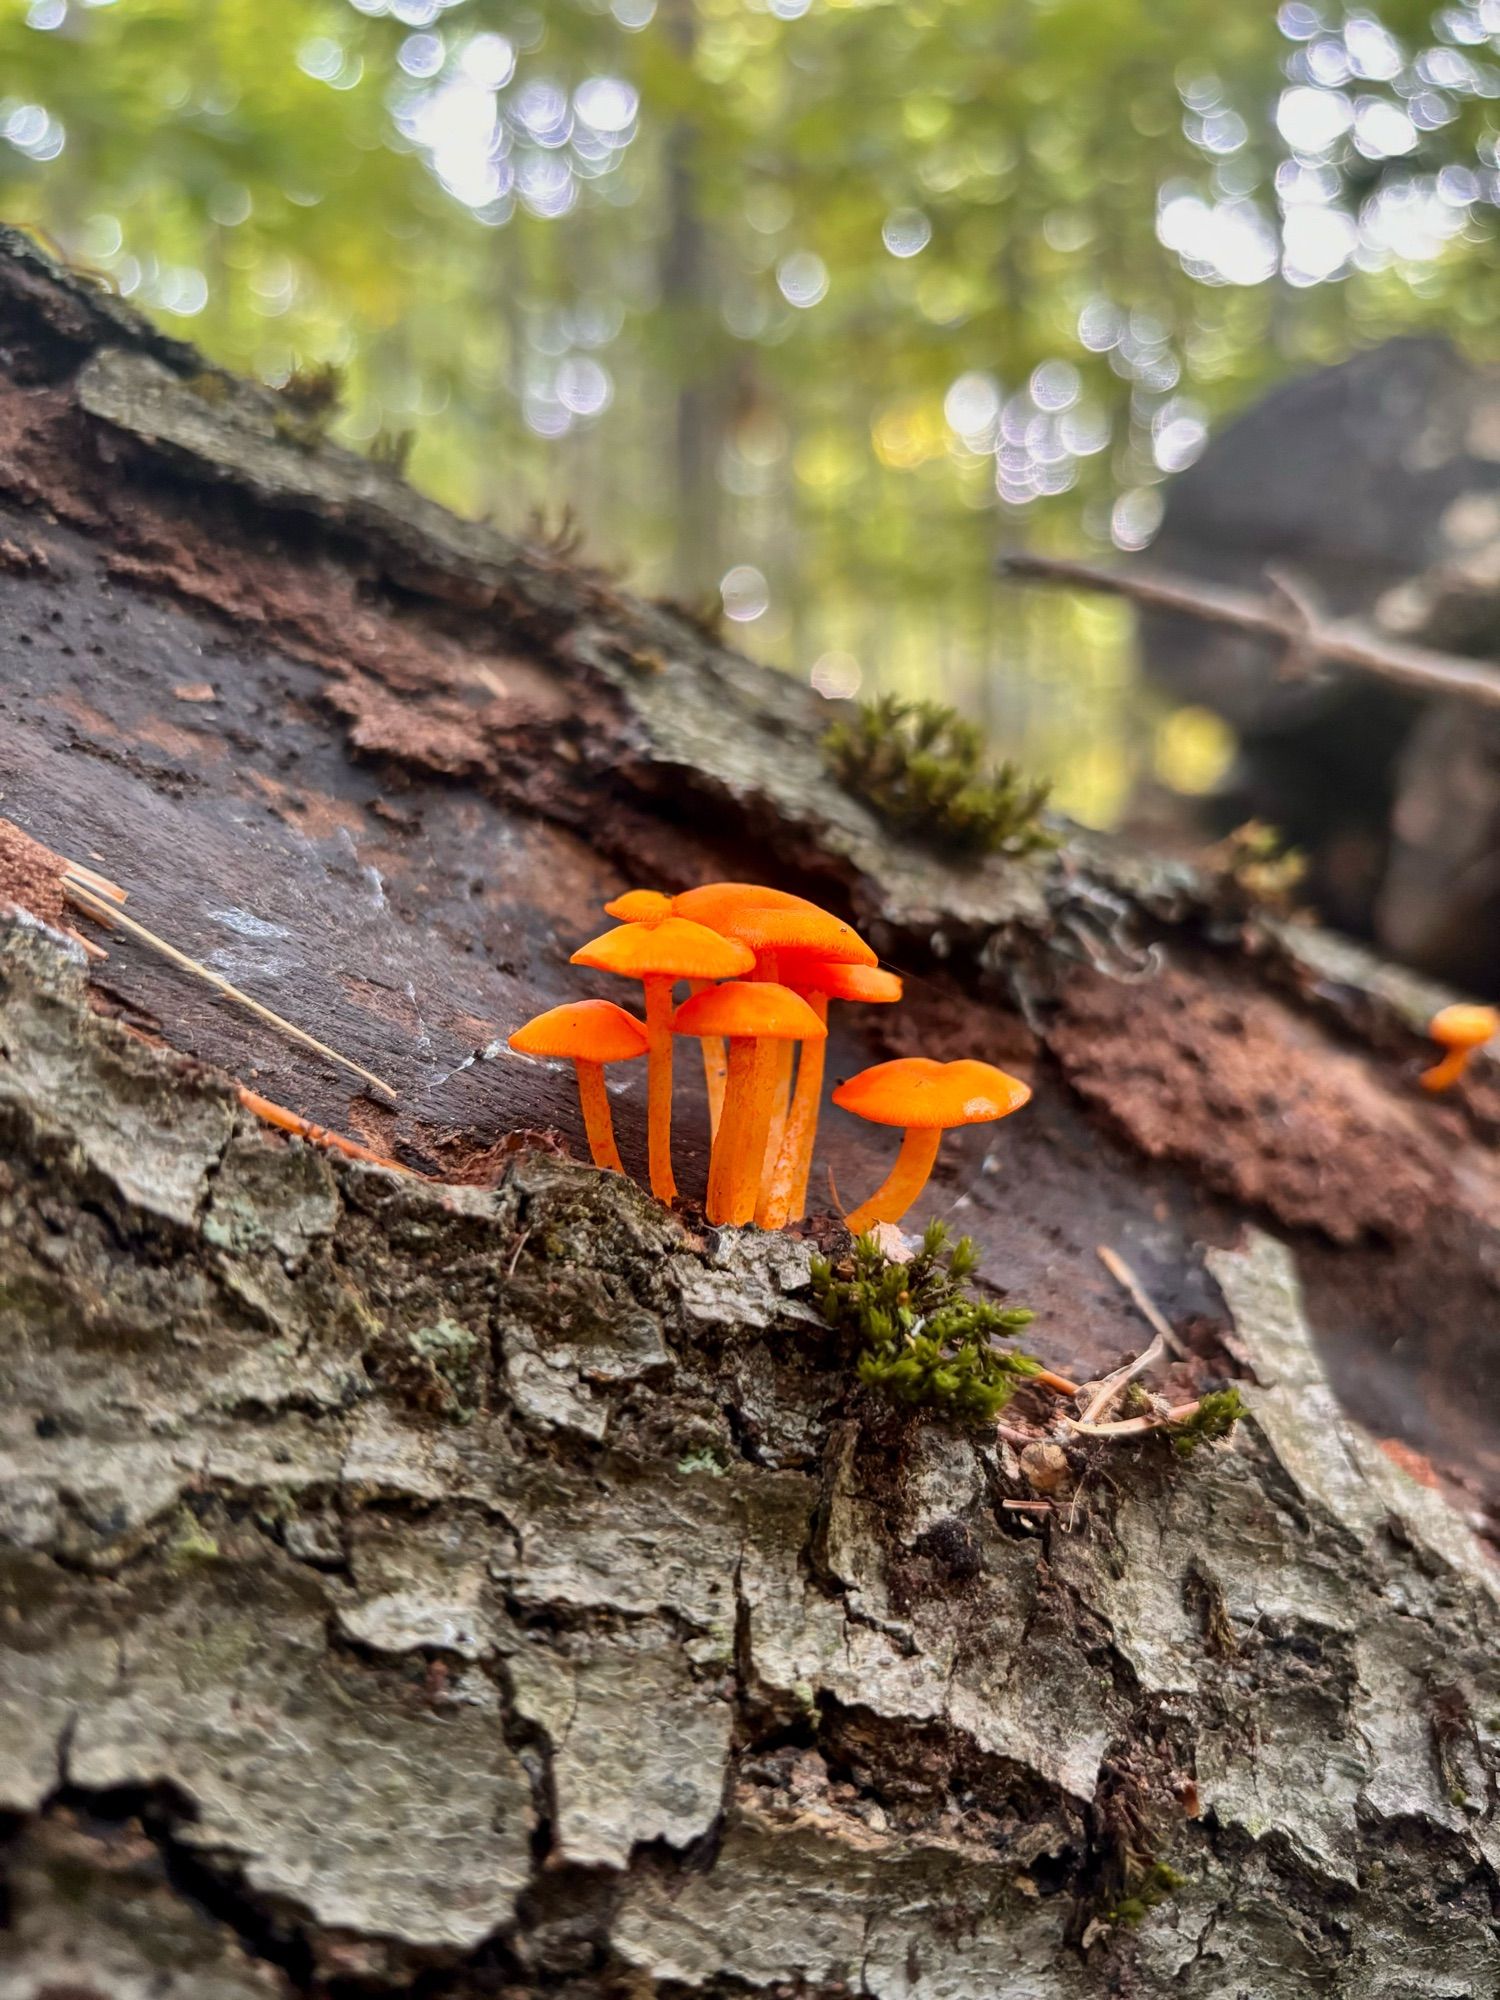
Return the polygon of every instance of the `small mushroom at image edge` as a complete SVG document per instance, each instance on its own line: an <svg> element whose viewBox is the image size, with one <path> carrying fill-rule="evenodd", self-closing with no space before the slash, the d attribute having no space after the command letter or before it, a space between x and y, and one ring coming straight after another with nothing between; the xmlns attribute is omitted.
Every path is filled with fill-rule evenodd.
<svg viewBox="0 0 1500 2000"><path fill-rule="evenodd" d="M710 1222L742 1224L754 1219L777 1085L776 1067L763 1061L763 1052L781 1043L823 1040L828 1030L805 1000L777 982L733 980L690 998L678 1008L672 1023L674 1034L726 1037L729 1045L728 1075L723 1114L713 1145L706 1208Z"/></svg>
<svg viewBox="0 0 1500 2000"><path fill-rule="evenodd" d="M624 1171L615 1140L603 1071L606 1064L637 1059L648 1052L648 1038L645 1025L616 1004L599 998L553 1007L508 1036L508 1046L518 1054L573 1060L586 1132L595 1166L619 1173Z"/></svg>
<svg viewBox="0 0 1500 2000"><path fill-rule="evenodd" d="M1470 1004L1456 1004L1441 1009L1429 1024L1429 1036L1448 1052L1439 1062L1422 1073L1420 1080L1424 1088L1433 1092L1442 1092L1452 1087L1462 1076L1473 1054L1500 1033L1500 1013L1493 1007Z"/></svg>
<svg viewBox="0 0 1500 2000"><path fill-rule="evenodd" d="M876 1191L845 1218L848 1229L856 1236L878 1222L899 1222L923 1192L935 1163L944 1130L1002 1119L1023 1107L1033 1094L1027 1084L992 1065L968 1058L946 1063L914 1056L873 1066L839 1085L831 1095L834 1105L872 1122L904 1128L901 1146L892 1172Z"/></svg>
<svg viewBox="0 0 1500 2000"><path fill-rule="evenodd" d="M590 941L570 956L572 962L642 981L648 1040L648 1150L650 1186L657 1199L670 1206L677 1194L671 1159L672 1052L672 987L676 981L731 979L750 970L755 962L750 948L692 921L669 916L656 922L626 923Z"/></svg>

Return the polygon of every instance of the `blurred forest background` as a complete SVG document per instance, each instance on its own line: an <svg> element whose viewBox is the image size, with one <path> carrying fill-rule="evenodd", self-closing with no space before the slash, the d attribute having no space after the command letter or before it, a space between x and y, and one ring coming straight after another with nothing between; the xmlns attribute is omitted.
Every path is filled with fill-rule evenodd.
<svg viewBox="0 0 1500 2000"><path fill-rule="evenodd" d="M283 383L293 370L335 363L345 383L336 429L354 447L402 458L421 486L508 528L571 503L592 555L624 564L638 588L722 601L742 643L836 695L896 688L954 700L1035 769L1054 772L1062 807L1105 825L1143 774L1190 792L1213 783L1229 754L1223 723L1143 695L1133 681L1130 614L1121 605L998 586L994 556L1015 543L1061 552L1149 545L1165 478L1194 461L1214 428L1272 380L1403 330L1437 328L1486 358L1500 347L1500 0L1358 9L1231 0L303 0L0 0L0 211L231 366Z"/></svg>

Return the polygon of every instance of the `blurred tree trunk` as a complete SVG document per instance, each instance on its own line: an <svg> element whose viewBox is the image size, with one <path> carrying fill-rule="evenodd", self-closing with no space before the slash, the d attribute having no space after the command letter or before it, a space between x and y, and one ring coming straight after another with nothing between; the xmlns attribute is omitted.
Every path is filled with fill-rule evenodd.
<svg viewBox="0 0 1500 2000"><path fill-rule="evenodd" d="M1217 884L1074 841L1063 857L961 868L893 840L821 772L808 697L560 556L457 522L9 241L0 269L1 791L32 836L0 841L0 1649L0 1803L9 1817L3 2000L98 1994L225 2000L288 1995L807 1991L917 2000L1493 1992L1500 1843L1495 1571L1468 1524L1340 1416L1311 1329L1335 1298L1432 1300L1432 1340L1453 1329L1451 1445L1494 1357L1480 1307L1495 1257L1493 1123L1414 1103L1407 1075L1423 994ZM914 974L905 1020L841 1027L840 1065L944 1040L1026 1066L1039 1096L998 1177L960 1150L936 1190L1032 1303L1043 1358L1098 1374L1146 1337L1093 1260L1101 1234L1143 1258L1186 1351L1181 1379L1237 1372L1253 1411L1233 1442L1182 1461L1158 1439L1081 1450L1075 1489L1045 1508L1004 1441L870 1399L811 1302L807 1241L710 1229L559 1155L569 1085L491 1054L493 1026L573 989L563 959L611 889L756 869L835 901ZM392 1112L116 936L93 967L59 933L58 851L121 878L141 912L397 1085ZM231 1075L432 1172L403 1178L272 1134L239 1106ZM879 1137L832 1133L827 1160L862 1188L889 1156ZM695 1187L702 1139L683 1079L679 1171ZM1148 939L1164 957L1151 978L1112 977ZM639 1091L617 1105L632 1153Z"/></svg>

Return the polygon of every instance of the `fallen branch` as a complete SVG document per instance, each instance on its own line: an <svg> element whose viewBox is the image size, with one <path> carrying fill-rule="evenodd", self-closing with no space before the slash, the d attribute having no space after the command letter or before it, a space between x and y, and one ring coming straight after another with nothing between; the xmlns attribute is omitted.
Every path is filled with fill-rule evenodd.
<svg viewBox="0 0 1500 2000"><path fill-rule="evenodd" d="M1379 638L1360 622L1349 618L1325 621L1314 618L1304 596L1279 575L1273 580L1280 604L1239 591L1158 571L1119 569L1087 562L1023 552L1000 559L1001 573L1018 579L1118 595L1144 605L1250 632L1281 643L1299 672L1316 660L1334 662L1421 693L1454 698L1500 708L1500 675L1490 666L1431 649Z"/></svg>

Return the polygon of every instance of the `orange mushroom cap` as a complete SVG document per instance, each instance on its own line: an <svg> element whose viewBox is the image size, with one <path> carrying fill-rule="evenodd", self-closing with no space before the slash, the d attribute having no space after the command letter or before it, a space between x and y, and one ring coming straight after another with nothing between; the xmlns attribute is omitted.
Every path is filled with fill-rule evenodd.
<svg viewBox="0 0 1500 2000"><path fill-rule="evenodd" d="M746 907L722 916L718 926L726 937L739 939L759 953L796 953L819 960L876 966L876 954L849 925L811 904L790 907Z"/></svg>
<svg viewBox="0 0 1500 2000"><path fill-rule="evenodd" d="M805 1000L788 988L773 982L730 981L691 997L677 1009L671 1024L675 1034L785 1040L823 1040L828 1030Z"/></svg>
<svg viewBox="0 0 1500 2000"><path fill-rule="evenodd" d="M717 928L721 917L746 907L787 908L804 906L806 899L764 885L735 881L706 883L680 893L672 899L673 912L681 917Z"/></svg>
<svg viewBox="0 0 1500 2000"><path fill-rule="evenodd" d="M969 1059L947 1062L918 1057L898 1059L873 1066L840 1084L832 1094L834 1104L872 1122L909 1129L945 1129L1004 1118L1024 1106L1033 1093L1025 1083L992 1065Z"/></svg>
<svg viewBox="0 0 1500 2000"><path fill-rule="evenodd" d="M657 890L638 889L625 892L604 904L605 912L623 922L657 923L673 913L673 902L671 897Z"/></svg>
<svg viewBox="0 0 1500 2000"><path fill-rule="evenodd" d="M635 978L726 979L753 969L754 955L748 946L697 923L673 916L651 924L629 922L590 941L572 954L570 963L581 964Z"/></svg>
<svg viewBox="0 0 1500 2000"><path fill-rule="evenodd" d="M508 1047L522 1054L605 1064L637 1058L646 1053L648 1041L645 1025L615 1003L600 998L559 1005L535 1017L508 1037Z"/></svg>
<svg viewBox="0 0 1500 2000"><path fill-rule="evenodd" d="M810 992L845 1001L882 1004L899 1002L903 996L903 983L899 976L876 966L828 961L788 953L779 957L778 962L784 982L801 991Z"/></svg>
<svg viewBox="0 0 1500 2000"><path fill-rule="evenodd" d="M1474 1050L1490 1040L1500 1031L1500 1013L1493 1007L1470 1004L1454 1004L1440 1010L1429 1024L1429 1035L1441 1045L1451 1049Z"/></svg>

